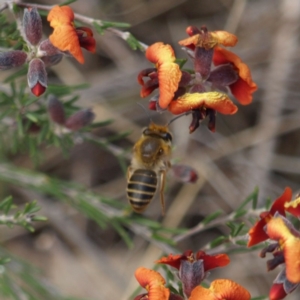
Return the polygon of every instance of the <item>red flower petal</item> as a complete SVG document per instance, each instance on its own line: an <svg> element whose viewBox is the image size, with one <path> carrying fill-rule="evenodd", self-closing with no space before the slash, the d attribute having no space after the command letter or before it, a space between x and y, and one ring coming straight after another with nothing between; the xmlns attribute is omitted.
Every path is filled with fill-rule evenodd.
<svg viewBox="0 0 300 300"><path fill-rule="evenodd" d="M212 269L219 267L222 267L228 265L230 262L229 256L225 254L209 255L207 254L203 251L198 251L196 255L197 260L203 259L204 267L205 272Z"/></svg>
<svg viewBox="0 0 300 300"><path fill-rule="evenodd" d="M296 199L290 202L286 202L284 205L286 211L290 213L294 216L300 218L300 197L297 197Z"/></svg>
<svg viewBox="0 0 300 300"><path fill-rule="evenodd" d="M93 33L91 29L86 27L77 27L76 30L77 35L78 35L80 47L81 47L93 53L97 52L96 51L96 42L94 38L93 37Z"/></svg>
<svg viewBox="0 0 300 300"><path fill-rule="evenodd" d="M248 233L249 234L249 238L248 242L247 247L250 247L255 245L268 239L269 237L265 231L264 228L267 223L266 220L268 218L264 218L260 220L251 228L250 229ZM269 213L268 216L272 217Z"/></svg>
<svg viewBox="0 0 300 300"><path fill-rule="evenodd" d="M286 187L282 195L277 199L275 201L272 206L270 210L270 212L273 216L277 212L282 215L285 216L285 204L291 201L292 197L292 192L291 188L287 187Z"/></svg>
<svg viewBox="0 0 300 300"><path fill-rule="evenodd" d="M276 199L271 207L269 212L264 212L260 214L261 219L250 229L248 233L250 237L249 238L248 245L246 246L250 247L255 245L268 239L269 237L265 231L264 228L267 223L275 214L277 212L282 215L285 216L285 204L289 202L290 201L292 196L292 192L291 188L287 187L286 187L283 193L280 197Z"/></svg>
<svg viewBox="0 0 300 300"><path fill-rule="evenodd" d="M156 261L156 263L160 263L169 265L179 270L181 262L182 259L186 259L185 256L186 255L180 255L182 254L177 255L169 254L169 256L167 257L163 257L160 259Z"/></svg>

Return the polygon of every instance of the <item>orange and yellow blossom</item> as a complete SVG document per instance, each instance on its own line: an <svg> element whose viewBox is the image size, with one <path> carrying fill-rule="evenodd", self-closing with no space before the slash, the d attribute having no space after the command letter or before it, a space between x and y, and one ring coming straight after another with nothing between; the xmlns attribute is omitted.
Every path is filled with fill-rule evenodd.
<svg viewBox="0 0 300 300"><path fill-rule="evenodd" d="M236 105L234 105L230 98L226 94L218 92L205 92L203 93L187 93L179 97L175 100L171 101L169 105L168 110L175 115L190 111L194 109L205 108L212 109L220 113L225 114L235 114L238 109Z"/></svg>
<svg viewBox="0 0 300 300"><path fill-rule="evenodd" d="M243 287L235 282L231 280L225 279L219 279L212 282L208 290L201 286L197 286L192 292L188 300L250 300L251 296L249 292Z"/></svg>
<svg viewBox="0 0 300 300"><path fill-rule="evenodd" d="M270 239L278 241L279 247L283 252L284 257L284 261L286 265L286 278L292 283L300 283L300 232L296 230L293 226L288 220L283 217L278 216L273 218L268 222L266 231Z"/></svg>
<svg viewBox="0 0 300 300"><path fill-rule="evenodd" d="M244 63L242 61L239 57L230 51L220 47L214 47L213 61L216 66L223 65L228 63L232 63L237 72L239 76L238 80L230 85L229 86L232 93L241 104L246 105L250 104L252 101L252 95L257 89L257 85L253 82L250 70L248 66Z"/></svg>
<svg viewBox="0 0 300 300"><path fill-rule="evenodd" d="M54 6L50 11L48 15L47 19L50 23L50 26L54 28L53 33L49 37L52 44L57 48L62 51L68 51L76 58L79 63L84 63L84 59L81 47L85 48L89 51L94 53L96 49L96 43L92 33L91 29L84 27L75 28L74 23L74 13L72 9L68 6Z"/></svg>
<svg viewBox="0 0 300 300"><path fill-rule="evenodd" d="M217 31L209 32L205 26L201 26L200 30L194 26L189 26L186 30L187 34L191 36L185 39L178 42L180 45L184 46L193 50L197 47L202 47L208 50L220 44L224 46L228 46L232 47L235 46L238 41L237 37L233 34L226 31Z"/></svg>
<svg viewBox="0 0 300 300"><path fill-rule="evenodd" d="M140 285L148 291L148 299L151 300L168 300L170 295L170 293L169 289L164 286L165 285L165 281L163 277L157 272L143 267L139 267L135 272L135 276Z"/></svg>
<svg viewBox="0 0 300 300"><path fill-rule="evenodd" d="M151 93L158 85L159 89L159 106L164 109L168 107L169 104L172 100L177 89L182 75L179 65L175 63L175 56L174 51L170 45L164 44L161 42L157 42L147 48L146 53L146 58L151 62L155 64L156 68L156 72L151 75L158 78L155 82L155 87L149 91L145 93L144 86L147 84L143 81L142 77L151 74L146 74L142 71L138 77L138 82L143 86L141 93L141 97L144 97Z"/></svg>

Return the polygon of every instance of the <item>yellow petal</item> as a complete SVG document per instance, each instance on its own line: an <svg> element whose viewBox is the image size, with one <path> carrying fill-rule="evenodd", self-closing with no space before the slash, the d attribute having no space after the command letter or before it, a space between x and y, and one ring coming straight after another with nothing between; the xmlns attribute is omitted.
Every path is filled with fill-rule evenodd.
<svg viewBox="0 0 300 300"><path fill-rule="evenodd" d="M214 110L223 114L232 114L236 113L238 109L236 105L234 105L230 98L225 94L217 92L208 92L204 93L187 93L175 100L171 102L168 109L174 114L180 114L194 109L203 108L209 108Z"/></svg>
<svg viewBox="0 0 300 300"><path fill-rule="evenodd" d="M167 44L163 44L162 42L158 42L148 47L146 51L146 58L151 62L159 65L166 62L172 62L176 59L173 48L169 45Z"/></svg>
<svg viewBox="0 0 300 300"><path fill-rule="evenodd" d="M217 299L236 300L249 300L251 297L250 293L243 287L235 282L231 280L225 279L219 279L212 282L210 288L209 288L214 294L218 295Z"/></svg>
<svg viewBox="0 0 300 300"><path fill-rule="evenodd" d="M174 97L174 93L177 91L180 80L182 75L181 71L179 67L176 63L168 62L170 63L164 63L160 65L158 69L159 91L160 94L159 99L159 106L164 109L168 107L169 103L171 102Z"/></svg>
<svg viewBox="0 0 300 300"><path fill-rule="evenodd" d="M237 37L233 34L230 33L226 31L215 31L210 33L213 39L214 39L219 42L218 43L218 44L222 44L223 46L227 46L231 47L235 46L238 41Z"/></svg>

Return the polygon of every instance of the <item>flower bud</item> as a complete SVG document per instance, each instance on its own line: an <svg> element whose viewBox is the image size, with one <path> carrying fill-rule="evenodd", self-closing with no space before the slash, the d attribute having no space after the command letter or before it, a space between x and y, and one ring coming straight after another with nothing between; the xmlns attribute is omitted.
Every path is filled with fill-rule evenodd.
<svg viewBox="0 0 300 300"><path fill-rule="evenodd" d="M41 58L45 64L47 66L51 66L57 64L61 61L63 57L63 53L52 44L48 38L40 43L37 54L37 56Z"/></svg>
<svg viewBox="0 0 300 300"><path fill-rule="evenodd" d="M86 110L81 110L77 112L68 118L65 123L65 127L73 131L76 131L90 124L91 124L95 117L94 113L89 109L84 109Z"/></svg>
<svg viewBox="0 0 300 300"><path fill-rule="evenodd" d="M186 33L190 36L192 36L196 34L200 34L202 32L195 26L188 26L186 29Z"/></svg>
<svg viewBox="0 0 300 300"><path fill-rule="evenodd" d="M275 279L269 293L270 300L280 300L284 298L298 287L299 283L293 283L289 281L286 277L286 270L285 268L280 271L280 272Z"/></svg>
<svg viewBox="0 0 300 300"><path fill-rule="evenodd" d="M63 125L64 125L65 121L65 113L63 104L53 95L49 95L48 100L48 105L47 109L50 117L52 121L58 124Z"/></svg>
<svg viewBox="0 0 300 300"><path fill-rule="evenodd" d="M24 52L19 50L12 50L14 51L0 52L0 70L6 70L14 67L18 67L22 65L26 62L27 56L28 55Z"/></svg>
<svg viewBox="0 0 300 300"><path fill-rule="evenodd" d="M173 164L172 166L172 170L175 178L184 183L193 183L197 181L198 177L196 170L191 167L187 165L179 164Z"/></svg>
<svg viewBox="0 0 300 300"><path fill-rule="evenodd" d="M286 297L287 295L288 294L284 291L283 284L273 284L270 290L269 295L270 300L280 300Z"/></svg>
<svg viewBox="0 0 300 300"><path fill-rule="evenodd" d="M35 8L24 9L23 22L23 27L25 35L26 40L31 44L33 45L37 45L41 39L42 37L42 21L40 16L36 8L34 7Z"/></svg>
<svg viewBox="0 0 300 300"><path fill-rule="evenodd" d="M28 85L34 95L38 97L39 96L44 93L47 87L47 75L44 63L41 59L36 58L32 60L31 60L29 64L29 67L27 77L28 81Z"/></svg>

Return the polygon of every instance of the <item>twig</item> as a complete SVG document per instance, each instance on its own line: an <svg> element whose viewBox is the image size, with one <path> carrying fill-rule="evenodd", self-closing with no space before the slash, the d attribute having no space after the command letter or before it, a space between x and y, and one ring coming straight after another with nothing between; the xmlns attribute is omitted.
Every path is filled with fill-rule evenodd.
<svg viewBox="0 0 300 300"><path fill-rule="evenodd" d="M16 218L15 215L0 215L0 224L8 224L8 223L12 225L20 225L24 222L28 223L32 223L32 215L21 215L21 216Z"/></svg>
<svg viewBox="0 0 300 300"><path fill-rule="evenodd" d="M8 4L11 3L16 5L20 7L26 7L24 8L31 7L37 7L35 8L42 10L49 11L55 6L53 5L46 5L31 3L24 3L17 1L13 1L3 4L6 5L3 9L8 8ZM104 26L104 22L101 20L88 17L85 16L81 14L75 13L74 12L75 19L79 21L90 25L93 26L94 22L100 26ZM109 27L104 30L106 30L126 41L130 38L131 34L130 32L126 31L122 31L115 28ZM147 45L137 40L140 46L143 50L145 50L149 47Z"/></svg>
<svg viewBox="0 0 300 300"><path fill-rule="evenodd" d="M8 4L6 3L5 3L1 5L0 8L0 12L1 12L8 8Z"/></svg>

